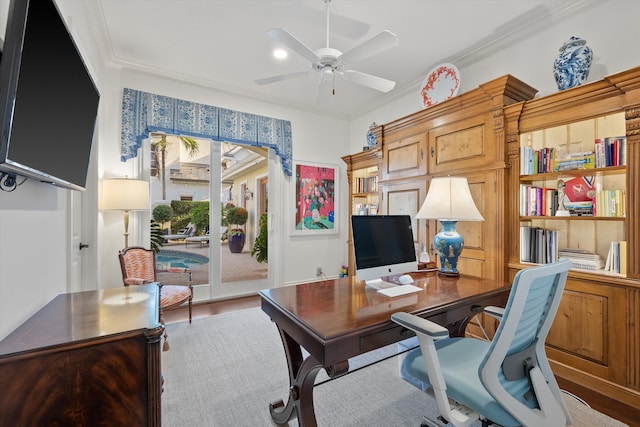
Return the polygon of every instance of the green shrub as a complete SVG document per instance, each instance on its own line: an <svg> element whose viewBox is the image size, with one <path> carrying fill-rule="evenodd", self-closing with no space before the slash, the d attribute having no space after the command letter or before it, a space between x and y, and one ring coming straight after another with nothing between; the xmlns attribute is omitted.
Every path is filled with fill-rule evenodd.
<svg viewBox="0 0 640 427"><path fill-rule="evenodd" d="M227 209L227 213L226 217L229 224L232 225L242 226L247 222L248 218L248 212L245 208L233 206Z"/></svg>
<svg viewBox="0 0 640 427"><path fill-rule="evenodd" d="M153 210L152 215L153 219L157 222L161 224L171 220L173 216L173 209L168 205L157 205Z"/></svg>

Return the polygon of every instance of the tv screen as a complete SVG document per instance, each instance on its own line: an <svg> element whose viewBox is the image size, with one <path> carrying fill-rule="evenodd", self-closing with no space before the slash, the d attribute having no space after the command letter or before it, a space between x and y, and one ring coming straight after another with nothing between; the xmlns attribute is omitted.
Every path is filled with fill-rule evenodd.
<svg viewBox="0 0 640 427"><path fill-rule="evenodd" d="M418 269L410 215L383 215L363 216L353 215L351 219L353 241L357 278L365 281L382 277L401 274Z"/></svg>
<svg viewBox="0 0 640 427"><path fill-rule="evenodd" d="M0 170L68 188L80 190L85 189L99 99L99 93L53 0L12 0L10 4L7 26L0 64Z"/></svg>

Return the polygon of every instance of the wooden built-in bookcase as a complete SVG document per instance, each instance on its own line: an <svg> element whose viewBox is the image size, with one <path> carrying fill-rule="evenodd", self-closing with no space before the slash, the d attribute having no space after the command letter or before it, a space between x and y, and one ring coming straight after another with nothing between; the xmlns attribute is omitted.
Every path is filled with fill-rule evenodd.
<svg viewBox="0 0 640 427"><path fill-rule="evenodd" d="M509 207L506 226L509 242L507 246L508 278L513 278L517 271L532 264L522 262L520 230L524 224L556 231L558 247L577 249L598 255L605 261L613 242L623 241L626 245L626 273L576 268L571 270L562 302L547 342L547 349L555 373L632 405L640 399L640 330L637 325L640 320L640 226L639 218L640 158L640 67L592 83L510 106L505 109L507 135ZM567 181L584 177L593 182L592 197L598 191L616 193L624 210L605 214L602 204L594 216L570 216L522 215L522 184L555 189L559 180ZM594 150L595 141L620 136L627 147L620 165L594 167L583 165L576 169L523 174L522 153L526 147L536 150L552 149L563 154L584 153Z"/></svg>
<svg viewBox="0 0 640 427"><path fill-rule="evenodd" d="M561 305L547 343L554 373L634 406L640 398L640 226L640 67L603 78L599 81L534 99L535 89L509 75L488 82L475 89L428 108L377 127L373 130L380 142L376 150L343 157L347 165L350 187L350 215L361 196L352 186L359 169L369 176L378 168L377 212L385 214L405 213L414 216L426 196L430 180L434 176L453 175L468 177L473 198L486 221L461 223L457 227L466 240L458 267L462 273L500 280L512 280L518 270L534 265L521 259L521 227L529 225L556 231L558 247L583 250L606 258L612 242L626 242L626 273L572 268ZM521 212L522 185L557 190L558 180L597 176L597 190L617 190L618 205L624 206L624 213L591 216L567 217ZM523 172L521 160L525 148L574 154L593 150L596 140L623 136L625 147L624 161L617 165L555 171L552 167L539 173ZM414 220L414 238L428 249L439 226L436 221ZM353 271L351 240L349 236L350 275Z"/></svg>

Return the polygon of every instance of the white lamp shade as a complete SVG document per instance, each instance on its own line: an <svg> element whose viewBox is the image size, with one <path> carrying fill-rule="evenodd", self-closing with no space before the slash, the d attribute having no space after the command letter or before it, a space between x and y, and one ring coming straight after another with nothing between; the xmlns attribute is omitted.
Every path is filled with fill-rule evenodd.
<svg viewBox="0 0 640 427"><path fill-rule="evenodd" d="M467 178L461 177L439 177L431 180L427 196L421 208L417 214L415 219L431 219L465 221L483 221L484 219L478 210L472 198L468 184Z"/></svg>
<svg viewBox="0 0 640 427"><path fill-rule="evenodd" d="M147 181L128 179L103 179L101 210L122 210L126 211L135 210L149 210L149 184Z"/></svg>

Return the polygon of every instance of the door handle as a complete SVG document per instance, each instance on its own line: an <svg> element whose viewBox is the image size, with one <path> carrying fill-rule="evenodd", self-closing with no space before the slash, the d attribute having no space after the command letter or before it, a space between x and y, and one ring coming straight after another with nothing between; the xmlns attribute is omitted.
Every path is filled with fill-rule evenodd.
<svg viewBox="0 0 640 427"><path fill-rule="evenodd" d="M84 248L88 248L89 246L89 244L85 244L81 243L79 245L79 250L82 250Z"/></svg>

